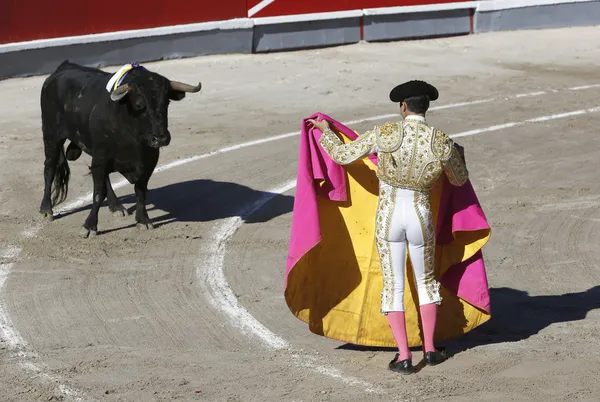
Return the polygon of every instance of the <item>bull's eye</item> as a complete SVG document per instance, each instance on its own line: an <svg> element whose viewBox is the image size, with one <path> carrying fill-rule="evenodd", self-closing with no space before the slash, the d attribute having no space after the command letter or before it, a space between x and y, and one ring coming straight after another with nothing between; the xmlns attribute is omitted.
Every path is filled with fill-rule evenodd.
<svg viewBox="0 0 600 402"><path fill-rule="evenodd" d="M133 106L135 111L137 112L141 112L145 110L146 108L146 106L142 99L138 99L134 102Z"/></svg>

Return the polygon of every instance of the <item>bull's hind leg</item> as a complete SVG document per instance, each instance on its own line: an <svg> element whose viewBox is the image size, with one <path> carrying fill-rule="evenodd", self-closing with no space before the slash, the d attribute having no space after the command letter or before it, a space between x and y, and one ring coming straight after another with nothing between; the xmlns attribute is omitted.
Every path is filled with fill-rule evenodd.
<svg viewBox="0 0 600 402"><path fill-rule="evenodd" d="M63 187L68 186L68 177L69 175L68 166L63 154L64 153L63 146L65 140L60 140L51 136L46 131L44 134L44 150L45 154L44 169L44 188L43 197L40 206L40 212L51 221L54 219L53 211L52 188L53 180L56 188L54 189L55 197L55 204L61 198L66 197L66 191Z"/></svg>
<svg viewBox="0 0 600 402"><path fill-rule="evenodd" d="M108 205L109 209L114 216L119 216L123 217L129 215L129 213L125 207L120 203L112 187L110 179L107 174L106 182L107 192L107 197Z"/></svg>

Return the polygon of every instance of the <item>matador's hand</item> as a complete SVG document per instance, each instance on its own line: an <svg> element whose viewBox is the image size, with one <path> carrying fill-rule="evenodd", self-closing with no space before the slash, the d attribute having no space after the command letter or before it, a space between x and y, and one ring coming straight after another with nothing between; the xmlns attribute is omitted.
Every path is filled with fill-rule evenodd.
<svg viewBox="0 0 600 402"><path fill-rule="evenodd" d="M318 118L316 119L308 119L307 121L318 129L323 132L329 129L330 129L330 125L328 121L324 120L319 121Z"/></svg>

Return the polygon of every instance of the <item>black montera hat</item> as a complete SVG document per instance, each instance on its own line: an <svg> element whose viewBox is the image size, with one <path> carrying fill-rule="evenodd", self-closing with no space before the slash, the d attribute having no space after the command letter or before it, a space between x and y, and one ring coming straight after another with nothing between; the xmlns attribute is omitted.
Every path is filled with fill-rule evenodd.
<svg viewBox="0 0 600 402"><path fill-rule="evenodd" d="M405 99L417 96L428 96L430 101L434 101L438 99L439 95L438 90L433 86L423 81L417 80L412 80L399 85L392 89L389 96L391 101L399 103L403 102Z"/></svg>

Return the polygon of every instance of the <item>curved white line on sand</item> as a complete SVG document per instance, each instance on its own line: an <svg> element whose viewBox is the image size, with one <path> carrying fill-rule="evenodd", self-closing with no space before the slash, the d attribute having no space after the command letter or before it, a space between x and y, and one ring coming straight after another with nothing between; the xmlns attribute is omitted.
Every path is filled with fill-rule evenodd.
<svg viewBox="0 0 600 402"><path fill-rule="evenodd" d="M228 283L223 270L227 246L229 241L244 221L276 196L294 188L296 184L295 180L270 191L265 195L253 203L242 208L234 217L228 218L217 226L216 240L209 251L209 257L203 266L197 268L196 273L198 280L203 286L209 302L218 310L222 310L243 333L256 336L269 347L276 349L285 349L291 347L286 341L272 332L250 314L244 307L240 306L236 297Z"/></svg>
<svg viewBox="0 0 600 402"><path fill-rule="evenodd" d="M27 343L21 336L17 329L13 326L12 321L7 311L4 298L0 296L0 334L5 342L7 347L17 358L21 367L26 371L36 376L45 384L55 384L57 392L67 400L84 401L83 397L81 393L69 387L54 376L50 374L50 371L40 362L37 354L32 351L28 351ZM9 274L21 251L19 247L8 247L0 252L0 295L4 288L5 284Z"/></svg>
<svg viewBox="0 0 600 402"><path fill-rule="evenodd" d="M365 381L345 375L339 370L320 361L319 357L296 350L282 338L267 328L240 305L227 280L224 273L224 264L228 242L246 219L250 217L275 197L296 187L296 181L292 180L277 188L271 190L265 195L253 203L242 208L235 217L229 218L219 225L215 243L209 252L209 258L202 264L198 266L196 272L197 278L210 302L216 310L222 310L230 319L231 323L243 333L257 337L267 346L275 350L286 349L291 355L292 359L298 367L307 368L340 381L351 386L359 386L369 393L383 394L383 390Z"/></svg>
<svg viewBox="0 0 600 402"><path fill-rule="evenodd" d="M13 265L17 260L20 253L20 248L10 246L0 251L0 334L7 342L10 350L14 352L22 367L27 371L33 372L39 377L57 384L58 391L67 399L83 400L80 392L71 389L49 374L47 369L43 368L37 359L35 353L30 351L26 353L27 344L13 325L5 305L3 294L4 287ZM283 139L298 135L298 131L243 143L223 148L204 154L179 160L157 167L155 171L157 173L183 165L213 156L240 149ZM507 97L486 99L438 106L430 108L431 111L455 108L504 100L538 96L551 93L558 93L562 90L552 90L513 95ZM92 194L90 193L71 202L56 210L57 213L65 212L82 206L92 201ZM31 227L27 227L21 234L24 239L34 238L44 225L38 224ZM345 124L356 124L371 121L381 120L397 116L395 113L350 121ZM600 87L600 83L590 85L567 88L561 91L580 91ZM114 189L123 188L128 182L123 179L113 184ZM249 314L241 317L255 319ZM276 343L282 340L280 337ZM496 126L501 128L507 127Z"/></svg>

